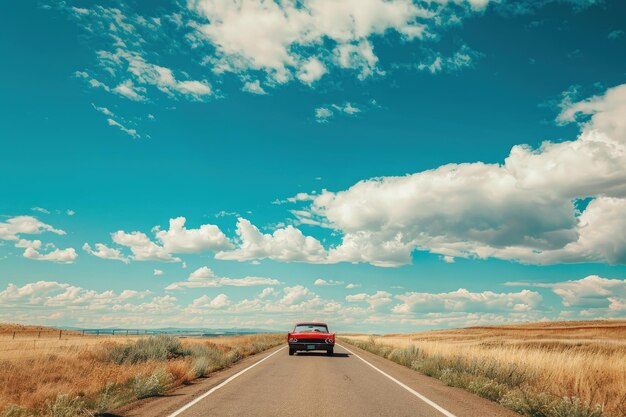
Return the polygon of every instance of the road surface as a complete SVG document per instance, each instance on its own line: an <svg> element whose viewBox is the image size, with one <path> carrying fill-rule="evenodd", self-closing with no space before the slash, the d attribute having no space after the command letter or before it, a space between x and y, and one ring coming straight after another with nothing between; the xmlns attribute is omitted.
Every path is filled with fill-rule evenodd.
<svg viewBox="0 0 626 417"><path fill-rule="evenodd" d="M448 387L439 381L349 345L335 347L335 356L327 356L321 352L301 353L289 357L285 345L246 359L233 367L165 396L146 400L137 403L108 416L139 417L283 417L409 417L514 417L518 415L494 403L457 388Z"/></svg>

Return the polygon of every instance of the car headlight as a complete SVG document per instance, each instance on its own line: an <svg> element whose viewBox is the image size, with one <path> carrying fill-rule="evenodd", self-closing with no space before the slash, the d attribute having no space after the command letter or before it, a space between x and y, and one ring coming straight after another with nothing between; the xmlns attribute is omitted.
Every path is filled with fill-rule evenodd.
<svg viewBox="0 0 626 417"><path fill-rule="evenodd" d="M292 343L296 342L299 340L296 338L289 338L288 341Z"/></svg>
<svg viewBox="0 0 626 417"><path fill-rule="evenodd" d="M334 344L334 340L332 339L326 339L326 341L325 339L326 343L330 344Z"/></svg>

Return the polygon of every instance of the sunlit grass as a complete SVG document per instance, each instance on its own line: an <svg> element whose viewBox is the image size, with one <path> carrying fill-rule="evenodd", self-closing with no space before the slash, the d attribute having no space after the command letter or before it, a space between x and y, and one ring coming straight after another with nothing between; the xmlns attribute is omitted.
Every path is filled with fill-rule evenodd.
<svg viewBox="0 0 626 417"><path fill-rule="evenodd" d="M440 379L449 385L461 387L491 400L496 401L524 415L550 417L573 416L588 417L611 416L626 417L626 321L598 321L524 325L500 327L486 327L381 336L353 335L345 337L348 342L433 377Z"/></svg>
<svg viewBox="0 0 626 417"><path fill-rule="evenodd" d="M0 342L0 417L40 416L44 417L92 415L96 412L111 410L136 399L160 394L169 389L228 366L245 357L284 343L284 335L256 335L212 338L182 339L169 336L129 337L68 336L62 339L47 338L28 340L7 340L6 333Z"/></svg>

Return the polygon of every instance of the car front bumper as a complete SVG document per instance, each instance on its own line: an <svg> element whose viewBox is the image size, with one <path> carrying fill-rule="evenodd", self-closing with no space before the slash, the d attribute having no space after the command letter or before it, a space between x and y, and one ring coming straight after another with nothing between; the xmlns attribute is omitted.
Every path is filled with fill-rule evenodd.
<svg viewBox="0 0 626 417"><path fill-rule="evenodd" d="M333 348L334 344L314 342L308 343L305 341L300 341L296 342L289 342L289 349L299 351L323 350L328 350Z"/></svg>

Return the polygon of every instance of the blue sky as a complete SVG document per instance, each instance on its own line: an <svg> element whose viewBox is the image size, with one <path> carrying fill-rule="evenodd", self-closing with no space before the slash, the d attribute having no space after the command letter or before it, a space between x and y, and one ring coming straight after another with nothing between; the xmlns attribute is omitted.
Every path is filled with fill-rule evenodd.
<svg viewBox="0 0 626 417"><path fill-rule="evenodd" d="M613 0L514 1L308 0L299 2L194 0L189 2L35 1L14 2L0 18L1 88L0 241L0 320L86 327L242 327L285 328L299 319L327 320L339 330L400 331L519 321L623 317L626 312L626 65L626 5Z"/></svg>

